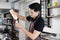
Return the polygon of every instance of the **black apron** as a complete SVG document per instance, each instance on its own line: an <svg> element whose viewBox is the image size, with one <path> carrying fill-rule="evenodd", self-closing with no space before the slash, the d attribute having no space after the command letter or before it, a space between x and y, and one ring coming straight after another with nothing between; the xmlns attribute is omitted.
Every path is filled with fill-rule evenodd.
<svg viewBox="0 0 60 40"><path fill-rule="evenodd" d="M29 31L29 32L33 33L34 31L34 22L30 22ZM34 40L41 40L40 36L39 36ZM31 38L27 37L27 40L33 40Z"/></svg>

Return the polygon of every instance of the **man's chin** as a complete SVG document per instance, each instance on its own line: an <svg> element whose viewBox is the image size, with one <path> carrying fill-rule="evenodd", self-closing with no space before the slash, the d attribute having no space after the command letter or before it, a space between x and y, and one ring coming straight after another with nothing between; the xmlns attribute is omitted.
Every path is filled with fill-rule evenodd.
<svg viewBox="0 0 60 40"><path fill-rule="evenodd" d="M33 16L30 17L35 18Z"/></svg>
<svg viewBox="0 0 60 40"><path fill-rule="evenodd" d="M34 17L32 16L31 16L32 18Z"/></svg>

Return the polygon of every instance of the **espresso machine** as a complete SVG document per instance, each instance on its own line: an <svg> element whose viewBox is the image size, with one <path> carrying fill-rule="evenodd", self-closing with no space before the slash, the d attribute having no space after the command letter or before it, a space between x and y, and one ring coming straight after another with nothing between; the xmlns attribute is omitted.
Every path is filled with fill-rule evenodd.
<svg viewBox="0 0 60 40"><path fill-rule="evenodd" d="M19 38L17 34L20 32L17 30L15 30L15 28L14 21L15 21L11 15L10 12L6 12L5 14L4 12L4 18L3 25L5 25L6 26L3 32L4 35L3 40L19 40Z"/></svg>

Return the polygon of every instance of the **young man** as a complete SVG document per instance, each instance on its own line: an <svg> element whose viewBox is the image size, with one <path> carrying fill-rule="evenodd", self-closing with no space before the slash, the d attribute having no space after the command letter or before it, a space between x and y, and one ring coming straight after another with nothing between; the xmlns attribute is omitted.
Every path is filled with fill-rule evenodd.
<svg viewBox="0 0 60 40"><path fill-rule="evenodd" d="M43 31L44 25L44 21L41 16L40 13L41 15L40 10L41 12L41 5L38 3L33 3L29 5L29 10L30 8L29 12L29 16L25 17L22 16L17 14L17 12L15 12L15 11L11 9L10 12L12 16L16 21L15 22L15 26L22 30L28 37L27 40L40 40L40 36L42 31ZM25 21L29 21L30 22L29 31L26 30L23 26L24 25L22 25L17 22L17 18L18 18Z"/></svg>

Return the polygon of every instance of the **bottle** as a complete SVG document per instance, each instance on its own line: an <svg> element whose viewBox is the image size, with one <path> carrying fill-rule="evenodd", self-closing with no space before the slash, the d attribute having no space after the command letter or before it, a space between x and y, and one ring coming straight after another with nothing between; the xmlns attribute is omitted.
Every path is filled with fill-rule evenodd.
<svg viewBox="0 0 60 40"><path fill-rule="evenodd" d="M48 3L48 7L51 7L53 5L50 3Z"/></svg>
<svg viewBox="0 0 60 40"><path fill-rule="evenodd" d="M54 6L58 6L58 2L54 2Z"/></svg>

